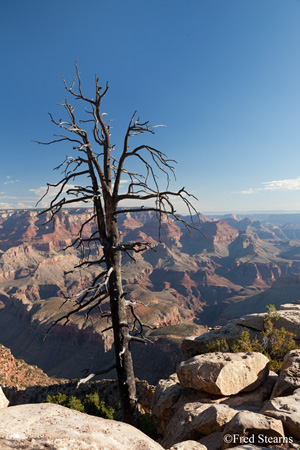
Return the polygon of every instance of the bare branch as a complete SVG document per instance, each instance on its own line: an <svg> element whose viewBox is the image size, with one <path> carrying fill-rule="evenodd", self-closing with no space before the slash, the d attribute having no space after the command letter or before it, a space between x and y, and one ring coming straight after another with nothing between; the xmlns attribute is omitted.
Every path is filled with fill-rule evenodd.
<svg viewBox="0 0 300 450"><path fill-rule="evenodd" d="M144 328L147 328L153 330L160 328L157 326L152 326L148 324L143 323L141 319L137 313L136 314L135 308L136 302L132 302L128 301L127 300L126 305L130 307L131 312L134 318L133 327L131 331L131 333L136 333L130 338L132 341L132 337L139 335L142 339L147 339L143 336Z"/></svg>
<svg viewBox="0 0 300 450"><path fill-rule="evenodd" d="M46 196L52 187L55 191L49 207L43 211L50 221L55 219L63 207L76 205L80 202L93 204L94 210L81 226L73 241L66 249L73 247L78 253L80 258L74 269L66 273L99 267L92 282L73 295L66 297L63 306L70 302L70 309L52 322L47 332L54 326L61 322L66 325L74 314L85 314L85 320L91 319L90 315L95 309L100 310L97 317L110 319L102 332L114 329L115 363L102 371L94 373L79 381L78 386L88 381L96 375L105 373L115 367L118 375L123 418L131 424L136 414L136 394L129 343L133 341L144 343L151 342L144 334L145 329L155 330L157 326L145 324L135 308L138 303L125 299L127 294L123 291L121 265L122 257L127 255L134 261L134 255L151 248L151 243L142 241L122 243L117 220L119 214L151 211L157 215L159 240L165 217L169 216L185 225L188 230L196 228L179 215L176 211L173 200L180 199L185 205L193 222L193 213L197 213L190 200L196 198L183 188L174 193L169 187L170 179L175 176L174 160L170 159L161 151L146 144L139 145L130 149L132 137L146 133L154 134L157 126L151 126L148 121L143 122L136 118L136 110L130 119L119 156L113 156L114 147L111 143L111 126L102 109L102 101L108 90L108 82L103 89L97 76L95 80L95 98L89 98L84 94L77 64L75 61L75 77L70 87L62 75L66 92L85 106L84 110L85 118L77 118L78 113L66 97L60 105L64 111L66 119L55 120L50 113L51 122L62 130L62 134L55 135L52 141L45 143L38 141L39 144L48 145L52 143L72 143L74 157L68 156L55 168L62 171L63 178L56 184L47 184ZM119 204L128 200L135 201L139 204L131 208L126 207L121 209ZM129 183L126 194L119 193L123 176ZM138 173L132 170L130 164L136 162L143 168ZM159 175L167 182L164 190L160 190ZM127 313L131 313L132 321L128 322ZM149 200L149 206L138 206ZM94 221L94 228L88 228ZM84 124L89 124L86 130Z"/></svg>
<svg viewBox="0 0 300 450"><path fill-rule="evenodd" d="M105 374L116 368L116 362L112 363L111 364L100 371L99 371L92 373L85 378L79 380L76 387L78 388L80 385L85 383L89 381L96 376Z"/></svg>

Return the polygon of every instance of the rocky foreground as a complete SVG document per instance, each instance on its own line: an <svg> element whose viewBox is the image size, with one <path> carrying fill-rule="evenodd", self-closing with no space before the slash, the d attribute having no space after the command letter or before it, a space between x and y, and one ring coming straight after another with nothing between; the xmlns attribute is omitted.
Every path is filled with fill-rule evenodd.
<svg viewBox="0 0 300 450"><path fill-rule="evenodd" d="M89 450L94 449L113 450L117 449L130 450L162 450L161 446L132 426L119 422L93 417L55 404L35 404L31 405L22 405L0 410L0 446L1 450L21 449L40 450Z"/></svg>
<svg viewBox="0 0 300 450"><path fill-rule="evenodd" d="M67 450L95 449L108 450L222 450L234 447L243 449L270 448L300 449L300 350L295 350L287 354L279 377L268 371L268 359L259 353L220 353L200 355L180 364L176 373L167 380L161 380L156 388L153 405L153 416L162 438L160 445L135 428L117 421L111 421L94 417L53 404L27 404L8 407L8 402L1 389L0 402L0 449ZM255 446L236 446L245 443L251 443Z"/></svg>
<svg viewBox="0 0 300 450"><path fill-rule="evenodd" d="M230 448L249 450L260 449L300 449L300 349L292 350L286 356L279 376L269 370L269 360L259 352L233 353L218 353L197 354L199 342L214 339L215 333L226 335L229 326L237 326L235 322L224 328L200 337L188 339L189 349L195 355L177 365L177 371L167 379L160 380L156 387L153 400L152 413L160 436L159 443L154 441L135 428L117 421L111 421L94 417L53 404L26 404L7 407L9 403L1 389L0 394L0 449L67 450L95 449L108 450L224 450ZM300 305L284 305L279 313L281 317L288 329L296 328L300 318ZM261 315L253 314L251 324L259 323ZM251 318L246 316L240 322L249 324Z"/></svg>
<svg viewBox="0 0 300 450"><path fill-rule="evenodd" d="M197 356L179 365L177 372L167 380L162 380L157 384L153 405L153 416L159 431L163 448L182 449L222 450L246 443L253 443L259 448L263 447L270 448L300 449L300 376L299 372L300 360L300 350L295 350L287 354L280 376L268 371L268 359L259 353L217 353ZM187 446L186 440L194 441L191 447Z"/></svg>
<svg viewBox="0 0 300 450"><path fill-rule="evenodd" d="M230 322L224 327L201 336L186 338L182 344L182 350L189 359L179 364L177 372L165 380L160 380L155 391L152 410L153 418L157 425L163 448L175 450L223 450L231 447L249 449L259 448L286 449L300 449L300 349L293 350L286 354L279 376L269 370L269 360L259 352L235 353L211 353L201 354L208 342L225 337L237 338L245 328L252 331L253 337L262 330L264 314L253 314ZM291 304L282 306L282 310L278 311L279 317L276 321L276 327L280 328L284 325L287 330L296 332L296 343L299 339L300 305Z"/></svg>

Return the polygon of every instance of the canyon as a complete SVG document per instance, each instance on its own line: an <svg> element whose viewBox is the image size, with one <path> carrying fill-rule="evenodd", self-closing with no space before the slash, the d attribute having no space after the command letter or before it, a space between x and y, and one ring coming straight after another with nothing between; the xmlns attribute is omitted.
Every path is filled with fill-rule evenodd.
<svg viewBox="0 0 300 450"><path fill-rule="evenodd" d="M136 377L146 379L152 384L174 372L177 365L182 359L180 344L183 338L190 335L200 335L216 325L224 325L229 320L250 312L264 312L266 305L271 303L277 305L299 300L300 268L300 228L298 222L281 224L276 222L231 216L219 218L209 218L202 215L193 218L194 224L199 230L189 233L182 223L171 220L163 220L160 240L156 214L143 212L120 215L120 226L123 242L145 241L151 243L151 248L137 254L134 261L125 255L123 262L123 283L128 299L141 301L136 308L143 321L159 327L148 332L147 336L153 343L146 346L137 344L132 346ZM69 209L61 212L54 223L47 223L47 215L40 215L38 210L12 210L0 211L0 343L11 349L13 355L39 367L50 376L66 378L80 378L85 370L98 370L112 360L112 331L102 334L101 330L108 327L108 322L95 313L86 321L84 315L72 318L65 327L61 322L46 333L53 322L67 311L73 299L65 302L65 296L75 296L89 285L96 273L95 267L69 273L80 260L80 250L70 246L80 229L82 223L90 217L92 211L85 209ZM87 233L93 233L93 223L89 222Z"/></svg>

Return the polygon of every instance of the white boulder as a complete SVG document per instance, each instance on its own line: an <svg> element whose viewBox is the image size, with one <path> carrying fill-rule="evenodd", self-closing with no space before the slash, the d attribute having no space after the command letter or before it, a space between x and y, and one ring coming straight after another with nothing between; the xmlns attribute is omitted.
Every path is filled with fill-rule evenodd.
<svg viewBox="0 0 300 450"><path fill-rule="evenodd" d="M88 450L92 449L111 450L164 450L161 446L133 426L116 421L95 417L54 404L29 404L14 406L0 410L0 448L35 450L40 450L48 448L52 450Z"/></svg>
<svg viewBox="0 0 300 450"><path fill-rule="evenodd" d="M190 440L186 441L184 441L176 444L169 449L170 450L208 450L207 447L201 444L196 441Z"/></svg>
<svg viewBox="0 0 300 450"><path fill-rule="evenodd" d="M284 397L278 397L271 400L264 406L261 412L266 415L282 421L286 430L287 430L288 434L299 440L300 438L300 389L297 389L293 395Z"/></svg>
<svg viewBox="0 0 300 450"><path fill-rule="evenodd" d="M286 443L286 439L281 421L270 417L265 416L265 415L247 411L242 411L235 415L231 421L225 426L223 433L223 441L222 450L243 444L253 444L261 446L265 444L269 447L271 443L276 449L276 446Z"/></svg>
<svg viewBox="0 0 300 450"><path fill-rule="evenodd" d="M300 349L296 349L298 350L293 350L287 353L284 359L279 376L275 384L272 394L271 398L290 395L293 394L294 390L300 388Z"/></svg>
<svg viewBox="0 0 300 450"><path fill-rule="evenodd" d="M238 353L225 353L217 352L198 355L180 364L177 369L177 374L181 385L187 388L191 388L217 395L234 395L241 392L252 391L262 384L269 372L269 362L268 358L258 352Z"/></svg>

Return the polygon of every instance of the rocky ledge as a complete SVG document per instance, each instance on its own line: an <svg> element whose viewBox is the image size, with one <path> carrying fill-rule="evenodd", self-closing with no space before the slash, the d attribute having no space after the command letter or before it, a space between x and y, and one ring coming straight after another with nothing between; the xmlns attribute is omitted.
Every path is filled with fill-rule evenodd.
<svg viewBox="0 0 300 450"><path fill-rule="evenodd" d="M234 447L247 450L266 448L279 449L300 449L300 374L299 370L300 350L293 350L287 354L279 376L268 371L268 360L262 354L253 352L233 354L223 353L200 355L180 364L176 373L166 380L160 380L156 388L153 401L153 414L160 436L160 443L155 442L135 428L117 421L111 421L94 417L53 404L27 404L7 407L8 402L0 387L0 448L4 450L12 449L53 450L80 450L98 448L105 450L164 450L223 450Z"/></svg>
<svg viewBox="0 0 300 450"><path fill-rule="evenodd" d="M114 450L118 449L127 450L162 450L161 446L137 429L124 423L98 418L54 404L34 404L30 405L19 405L0 410L0 446L1 450L21 449L32 450L88 450L93 449Z"/></svg>
<svg viewBox="0 0 300 450"><path fill-rule="evenodd" d="M183 339L181 346L181 351L185 357L190 358L206 351L207 345L213 341L220 340L224 338L231 344L238 338L239 338L242 332L246 330L249 332L251 338L259 338L260 334L264 329L264 320L267 314L268 313L255 313L240 317L242 318L230 320L224 327L216 327L207 333L203 334L200 336L190 336ZM300 302L281 305L280 309L277 312L278 318L274 323L274 327L278 329L284 328L289 332L294 334L294 339L297 344L300 345Z"/></svg>
<svg viewBox="0 0 300 450"><path fill-rule="evenodd" d="M46 449L57 450L100 448L104 450L164 450L223 450L234 447L238 450L273 449L300 449L300 348L291 351L286 354L279 376L269 370L269 360L259 352L233 353L218 353L197 354L198 342L216 339L214 332L210 332L194 341L193 356L179 364L176 372L167 379L160 380L155 389L152 407L152 416L160 436L159 443L155 442L133 427L122 423L93 417L52 404L28 404L8 407L8 401L0 388L0 448L4 450L21 448L36 450ZM284 305L280 312L280 320L285 321L285 328L292 331L300 319L300 309L294 305ZM251 329L258 331L263 318L258 314L244 317L238 322L251 324ZM227 338L231 323L218 331L218 340L225 333ZM191 344L193 339L185 339Z"/></svg>
<svg viewBox="0 0 300 450"><path fill-rule="evenodd" d="M246 450L267 448L278 449L300 449L300 349L292 350L286 354L279 376L269 370L269 360L259 352L235 353L202 353L208 343L225 338L233 342L246 328L254 338L263 328L265 314L253 314L229 322L226 326L209 332L199 337L190 337L183 340L182 347L183 352L189 359L179 364L177 371L167 379L160 380L155 389L152 412L160 437L160 442L165 449L178 450L222 450L233 447ZM300 306L296 304L287 304L282 306L275 326L279 328L283 327L296 335L296 343L300 337Z"/></svg>
<svg viewBox="0 0 300 450"><path fill-rule="evenodd" d="M161 380L156 387L153 402L153 417L161 437L160 442L165 449L178 450L222 450L244 444L252 444L256 446L248 448L300 449L300 350L293 350L287 354L279 376L268 370L268 359L260 353L251 352L245 353L212 353L196 356L180 364L176 372L166 380Z"/></svg>

